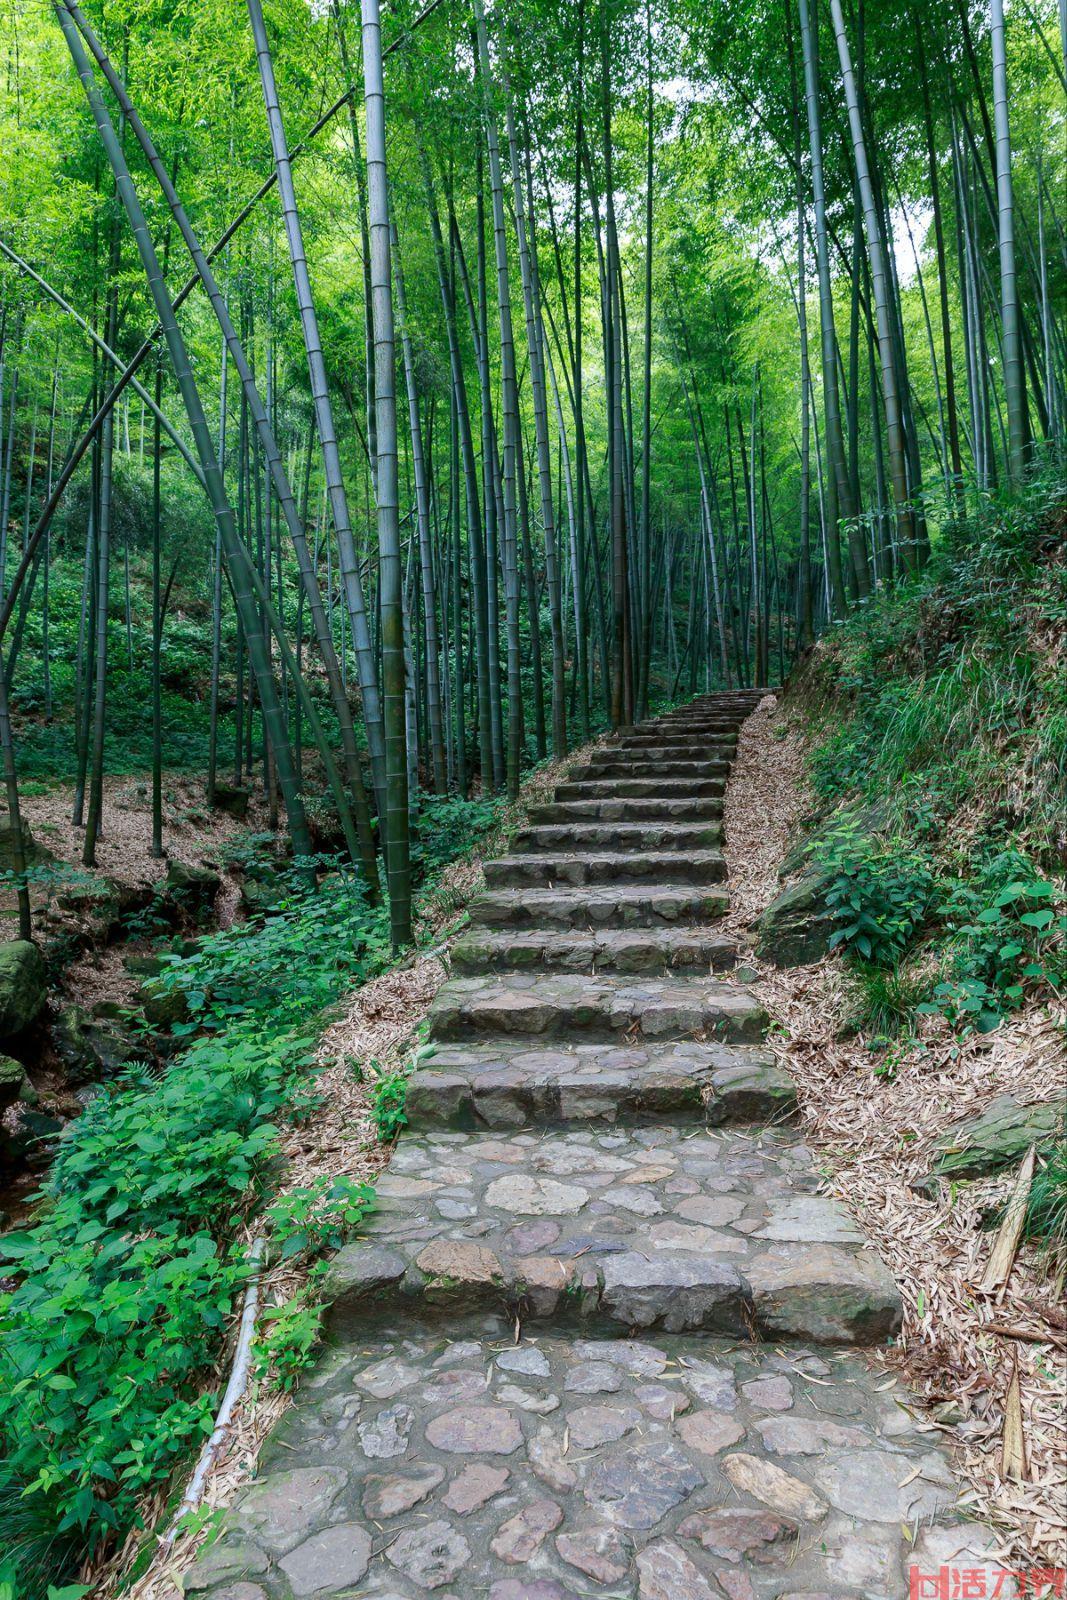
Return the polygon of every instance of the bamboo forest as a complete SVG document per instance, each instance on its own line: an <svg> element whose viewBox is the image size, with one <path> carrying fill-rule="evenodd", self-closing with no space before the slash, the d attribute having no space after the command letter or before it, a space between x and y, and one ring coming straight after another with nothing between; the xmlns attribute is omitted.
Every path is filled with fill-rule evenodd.
<svg viewBox="0 0 1067 1600"><path fill-rule="evenodd" d="M1051 0L388 0L0 0L0 1579L0 1600L327 1600L1040 1600L1063 1593L1067 1562L1067 957L1067 4Z"/></svg>

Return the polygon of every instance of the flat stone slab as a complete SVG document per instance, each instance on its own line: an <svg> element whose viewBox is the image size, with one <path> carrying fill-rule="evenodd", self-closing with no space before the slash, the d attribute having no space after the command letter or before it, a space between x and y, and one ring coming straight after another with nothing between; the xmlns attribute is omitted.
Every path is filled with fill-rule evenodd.
<svg viewBox="0 0 1067 1600"><path fill-rule="evenodd" d="M721 819L723 804L721 796L678 799L660 798L607 798L553 802L531 807L528 816L531 824L552 824L576 821L669 822L697 822L706 819Z"/></svg>
<svg viewBox="0 0 1067 1600"><path fill-rule="evenodd" d="M1045 1145L1063 1134L1067 1124L1067 1097L1062 1096L1048 1102L1024 1105L1010 1095L1001 1095L992 1101L978 1116L966 1118L954 1124L938 1142L939 1155L932 1172L914 1186L920 1191L935 1196L939 1186L938 1180L979 1177L1020 1163L1031 1144Z"/></svg>
<svg viewBox="0 0 1067 1600"><path fill-rule="evenodd" d="M705 758L719 757L730 760L736 749L738 736L734 732L702 733L683 733L667 731L628 735L608 743L594 751L593 758L604 752L618 753L625 752L649 753L654 760L663 751L668 759L676 755L686 760L695 752Z"/></svg>
<svg viewBox="0 0 1067 1600"><path fill-rule="evenodd" d="M659 821L631 822L571 821L561 824L532 826L519 831L512 843L512 851L567 852L605 850L610 852L627 851L701 851L717 849L721 842L722 826L720 821L677 823Z"/></svg>
<svg viewBox="0 0 1067 1600"><path fill-rule="evenodd" d="M515 1338L508 1326L490 1324L461 1340L389 1329L358 1350L328 1353L262 1450L259 1479L237 1500L222 1535L185 1575L185 1591L212 1600L289 1600L341 1593L364 1600L579 1600L709 1600L805 1596L839 1600L905 1596L916 1528L929 1548L968 1545L971 1530L955 1521L953 1480L945 1459L885 1385L853 1358L712 1342Z"/></svg>
<svg viewBox="0 0 1067 1600"><path fill-rule="evenodd" d="M480 1045L436 1045L409 1080L406 1109L411 1128L517 1129L529 1126L575 1126L687 1119L694 1123L779 1122L795 1111L796 1087L767 1050L713 1043L647 1041L636 1045L560 1045L553 1049L531 1048L529 1042L504 1040Z"/></svg>
<svg viewBox="0 0 1067 1600"><path fill-rule="evenodd" d="M726 875L726 865L719 849L679 851L666 850L517 853L485 862L482 869L489 887L616 884L634 883L660 885L675 883L694 885L722 882Z"/></svg>
<svg viewBox="0 0 1067 1600"><path fill-rule="evenodd" d="M732 968L737 955L735 942L709 929L691 927L642 929L570 930L471 930L451 948L452 971L468 974L496 971L560 970L591 974L597 972L662 974L675 973L706 976L712 971Z"/></svg>
<svg viewBox="0 0 1067 1600"><path fill-rule="evenodd" d="M516 973L452 979L440 987L429 1012L429 1038L446 1041L492 1033L609 1039L624 1035L649 1038L715 1037L736 1042L758 1042L766 1023L766 1013L745 988L699 978L660 979L643 977Z"/></svg>
<svg viewBox="0 0 1067 1600"><path fill-rule="evenodd" d="M580 889L500 889L485 892L471 905L471 925L546 928L564 927L583 928L640 927L695 923L715 920L724 915L729 905L729 894L720 886L690 888L682 885L662 886L619 885L615 886L590 886Z"/></svg>
<svg viewBox="0 0 1067 1600"><path fill-rule="evenodd" d="M637 752L596 752L587 764L573 767L568 774L569 778L614 776L623 777L723 777L728 773L731 762L725 758L698 756L694 751L688 756L667 756L658 751L653 758Z"/></svg>
<svg viewBox="0 0 1067 1600"><path fill-rule="evenodd" d="M360 1338L372 1312L404 1303L425 1313L441 1308L451 1317L505 1308L526 1319L627 1330L655 1328L746 1335L752 1328L772 1336L837 1343L878 1343L899 1325L900 1305L895 1283L838 1202L819 1196L811 1154L793 1133L782 1130L748 1132L653 1126L602 1132L591 1130L507 1134L439 1132L405 1136L376 1186L379 1208L366 1220L361 1237L340 1251L330 1267L331 1327L341 1337Z"/></svg>
<svg viewBox="0 0 1067 1600"><path fill-rule="evenodd" d="M684 777L680 778L654 777L650 778L577 779L564 781L555 789L555 799L560 800L639 798L652 798L662 800L723 796L726 777Z"/></svg>

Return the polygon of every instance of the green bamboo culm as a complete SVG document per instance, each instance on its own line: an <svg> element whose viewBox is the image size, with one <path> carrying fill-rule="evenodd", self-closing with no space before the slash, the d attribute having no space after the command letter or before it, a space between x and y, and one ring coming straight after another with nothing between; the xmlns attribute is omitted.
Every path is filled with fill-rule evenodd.
<svg viewBox="0 0 1067 1600"><path fill-rule="evenodd" d="M378 0L361 0L366 123L366 149L372 319L374 331L377 468L375 478L379 556L386 811L385 820L386 860L392 944L397 950L413 942L411 914L411 884L405 691L406 681L399 517L394 320L393 316L384 94Z"/></svg>

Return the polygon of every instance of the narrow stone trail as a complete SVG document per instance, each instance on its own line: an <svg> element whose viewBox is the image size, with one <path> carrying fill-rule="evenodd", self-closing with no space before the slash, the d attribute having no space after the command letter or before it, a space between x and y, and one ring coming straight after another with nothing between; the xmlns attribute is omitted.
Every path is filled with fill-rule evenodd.
<svg viewBox="0 0 1067 1600"><path fill-rule="evenodd" d="M379 1211L332 1265L331 1347L263 1452L258 1480L233 1509L225 1532L185 1576L185 1590L220 1600L298 1600L309 1595L396 1600L901 1600L912 1560L931 1569L968 1545L946 1459L855 1349L884 1342L900 1321L896 1285L841 1206L819 1195L814 1159L792 1126L794 1087L760 1042L767 1018L730 971L736 953L714 926L728 904L721 844L722 798L740 724L761 697L757 691L712 696L621 735L568 777L495 863L431 1012L430 1048L409 1084L409 1127L378 1185Z"/></svg>

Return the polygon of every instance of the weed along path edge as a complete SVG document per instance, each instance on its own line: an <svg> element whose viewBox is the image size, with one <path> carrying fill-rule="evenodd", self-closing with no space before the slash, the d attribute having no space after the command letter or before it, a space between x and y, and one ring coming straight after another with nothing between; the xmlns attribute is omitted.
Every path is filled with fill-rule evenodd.
<svg viewBox="0 0 1067 1600"><path fill-rule="evenodd" d="M408 1126L378 1187L379 1208L330 1266L329 1348L261 1452L258 1479L236 1498L222 1533L183 1575L184 1591L218 1600L287 1600L336 1592L371 1600L579 1600L895 1599L908 1591L908 1571L980 1559L990 1542L959 1516L952 1470L902 1395L863 1359L900 1325L896 1284L841 1204L821 1194L814 1160L793 1123L793 1086L761 1042L765 1015L731 970L732 951L712 925L729 903L719 834L726 778L740 728L759 692L707 696L596 749L486 871L487 887L430 1010L429 1043L408 1086Z"/></svg>

